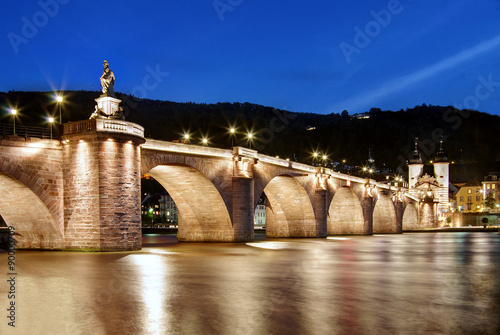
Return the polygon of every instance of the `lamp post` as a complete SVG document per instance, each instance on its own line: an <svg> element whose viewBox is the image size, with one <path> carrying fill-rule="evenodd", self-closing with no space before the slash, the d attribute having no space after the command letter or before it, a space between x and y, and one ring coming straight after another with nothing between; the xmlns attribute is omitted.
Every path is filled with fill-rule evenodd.
<svg viewBox="0 0 500 335"><path fill-rule="evenodd" d="M203 145L207 145L208 143L208 139L206 138L202 138L202 143Z"/></svg>
<svg viewBox="0 0 500 335"><path fill-rule="evenodd" d="M189 143L190 135L187 133L186 132L183 136L185 142L188 143Z"/></svg>
<svg viewBox="0 0 500 335"><path fill-rule="evenodd" d="M230 128L231 144L231 148L232 148L234 144L233 144L235 133L235 128L233 127Z"/></svg>
<svg viewBox="0 0 500 335"><path fill-rule="evenodd" d="M17 133L16 132L15 127L15 119L17 112L17 110L15 109L10 109L10 114L12 115L13 121L13 134Z"/></svg>
<svg viewBox="0 0 500 335"><path fill-rule="evenodd" d="M59 95L57 95L56 98L56 100L59 106L59 122L62 126L63 121L62 123L62 110L61 112L63 97Z"/></svg>
<svg viewBox="0 0 500 335"><path fill-rule="evenodd" d="M53 137L52 127L54 120L54 118L52 117L50 117L49 116L48 121L50 125L50 139L54 138Z"/></svg>
<svg viewBox="0 0 500 335"><path fill-rule="evenodd" d="M314 152L313 155L313 165L316 165L316 162L318 157L318 153L316 152Z"/></svg>
<svg viewBox="0 0 500 335"><path fill-rule="evenodd" d="M249 143L249 147L251 150L252 144L253 135L252 133L248 133L247 136Z"/></svg>
<svg viewBox="0 0 500 335"><path fill-rule="evenodd" d="M323 166L326 167L326 163L327 159L328 158L326 154L322 156L323 162Z"/></svg>

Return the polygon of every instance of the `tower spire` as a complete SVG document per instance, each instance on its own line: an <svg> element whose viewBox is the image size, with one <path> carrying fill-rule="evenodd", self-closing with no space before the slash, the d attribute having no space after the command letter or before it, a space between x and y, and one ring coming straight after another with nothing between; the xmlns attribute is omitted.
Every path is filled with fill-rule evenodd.
<svg viewBox="0 0 500 335"><path fill-rule="evenodd" d="M442 135L440 138L440 147L438 151L435 156L435 162L448 162L448 159L444 151L443 147L443 143L444 139Z"/></svg>
<svg viewBox="0 0 500 335"><path fill-rule="evenodd" d="M423 164L422 158L418 148L418 137L415 137L414 141L415 147L415 148L412 155L411 155L409 160L409 164Z"/></svg>

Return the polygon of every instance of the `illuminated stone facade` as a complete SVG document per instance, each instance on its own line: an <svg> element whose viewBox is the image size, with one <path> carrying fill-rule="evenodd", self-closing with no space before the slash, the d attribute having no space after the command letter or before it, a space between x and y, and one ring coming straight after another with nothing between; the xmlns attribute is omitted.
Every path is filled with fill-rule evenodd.
<svg viewBox="0 0 500 335"><path fill-rule="evenodd" d="M410 224L403 229L435 228L439 225L445 225L445 220L449 211L449 162L443 150L442 140L440 144L440 148L433 161L433 172L428 173L424 171L424 166L421 155L418 148L418 139L415 139L415 149L409 161L409 194L420 202L419 211L420 221L420 225Z"/></svg>
<svg viewBox="0 0 500 335"><path fill-rule="evenodd" d="M231 150L145 139L140 126L121 120L95 119L65 124L63 141L40 140L31 142L15 137L13 141L4 137L0 150L2 160L0 174L0 188L11 191L10 197L0 200L0 211L7 224L19 228L20 247L29 248L109 251L141 249L140 177L148 174L158 181L170 195L178 208L178 240L188 242L244 242L254 240L254 213L260 199L265 197L266 233L268 237L325 237L329 235L369 235L375 233L401 233L403 225L419 224L414 210L418 203L411 197L405 196L405 189L375 182L369 179L340 174L331 170L267 156L246 148L236 147Z"/></svg>
<svg viewBox="0 0 500 335"><path fill-rule="evenodd" d="M98 120L89 120L78 123L65 125L63 142L64 162L63 174L64 192L64 213L66 249L106 251L131 250L140 250L142 245L140 203L140 146L144 141L143 137L136 134L137 125L124 121L112 120L100 125ZM103 125L106 130L98 128Z"/></svg>
<svg viewBox="0 0 500 335"><path fill-rule="evenodd" d="M24 137L8 136L0 139L0 188L2 196L0 198L0 212L7 225L14 225L16 233L17 249L60 249L64 247L63 194L62 170L63 154L63 149L59 141L53 140L25 139Z"/></svg>

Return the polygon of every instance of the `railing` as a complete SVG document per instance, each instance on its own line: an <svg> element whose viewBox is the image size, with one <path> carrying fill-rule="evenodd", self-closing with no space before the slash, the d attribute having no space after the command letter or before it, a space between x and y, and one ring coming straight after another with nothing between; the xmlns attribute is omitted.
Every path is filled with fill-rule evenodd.
<svg viewBox="0 0 500 335"><path fill-rule="evenodd" d="M108 119L92 119L83 121L64 123L64 134L71 134L92 131L106 132L117 133L130 134L141 137L144 137L144 128L141 126L134 123L120 120Z"/></svg>
<svg viewBox="0 0 500 335"><path fill-rule="evenodd" d="M91 120L87 120L75 122L71 122L63 124L63 132L64 134L73 133L77 133L89 131L97 129L96 128L96 121L97 120L93 119Z"/></svg>
<svg viewBox="0 0 500 335"><path fill-rule="evenodd" d="M4 136L11 135L15 135L27 138L29 137L45 139L55 138L59 137L57 132L53 129L52 133L50 128L18 125L9 124L5 124L1 123L0 126L0 135Z"/></svg>

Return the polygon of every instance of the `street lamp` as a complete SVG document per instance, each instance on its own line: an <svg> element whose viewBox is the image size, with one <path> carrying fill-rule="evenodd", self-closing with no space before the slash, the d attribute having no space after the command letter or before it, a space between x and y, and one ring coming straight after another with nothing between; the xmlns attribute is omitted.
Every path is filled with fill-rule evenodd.
<svg viewBox="0 0 500 335"><path fill-rule="evenodd" d="M249 144L249 148L251 149L252 142L253 136L253 134L252 133L248 133L247 136L247 137Z"/></svg>
<svg viewBox="0 0 500 335"><path fill-rule="evenodd" d="M55 98L56 101L59 106L59 123L62 124L62 113L61 111L62 107L62 103L63 99L62 95L56 95Z"/></svg>
<svg viewBox="0 0 500 335"><path fill-rule="evenodd" d="M10 114L12 115L13 121L13 134L15 134L15 119L17 112L17 110L15 109L10 109Z"/></svg>
<svg viewBox="0 0 500 335"><path fill-rule="evenodd" d="M56 98L56 100L59 105L59 122L62 126L62 114L61 110L63 99L63 97L59 95L57 95Z"/></svg>
<svg viewBox="0 0 500 335"><path fill-rule="evenodd" d="M53 138L52 127L54 120L54 118L53 117L49 117L48 120L48 121L50 125L50 136L51 140Z"/></svg>
<svg viewBox="0 0 500 335"><path fill-rule="evenodd" d="M185 133L183 136L183 137L187 144L189 142L190 136L188 133Z"/></svg>
<svg viewBox="0 0 500 335"><path fill-rule="evenodd" d="M231 141L231 148L233 147L233 143L236 129L233 127L231 127L229 131L230 131Z"/></svg>
<svg viewBox="0 0 500 335"><path fill-rule="evenodd" d="M313 152L313 165L316 165L316 163L318 156L318 152Z"/></svg>
<svg viewBox="0 0 500 335"><path fill-rule="evenodd" d="M202 138L202 143L203 145L207 145L208 143L208 139L206 138Z"/></svg>
<svg viewBox="0 0 500 335"><path fill-rule="evenodd" d="M327 159L328 158L326 154L325 153L322 157L323 161L323 166L326 167L326 163Z"/></svg>

